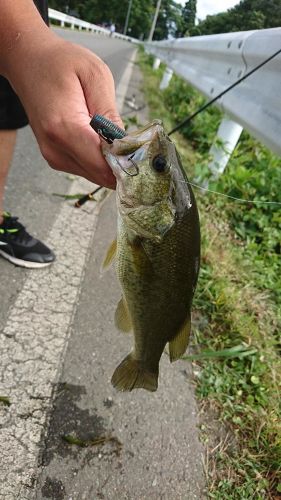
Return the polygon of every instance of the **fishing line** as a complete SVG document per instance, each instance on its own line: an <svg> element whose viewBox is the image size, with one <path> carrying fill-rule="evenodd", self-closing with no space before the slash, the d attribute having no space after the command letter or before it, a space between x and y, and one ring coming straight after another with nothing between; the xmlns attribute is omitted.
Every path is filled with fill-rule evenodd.
<svg viewBox="0 0 281 500"><path fill-rule="evenodd" d="M212 99L206 103L172 129L167 135L170 136L185 125L224 95L235 87L279 54L281 53L281 49L280 49L274 53L251 70ZM91 120L90 124L95 131L105 140L110 143L116 138L121 138L125 136L126 132L112 122L101 115L94 115ZM253 201L238 198L208 189L188 181L189 184L199 189L203 190L245 203L255 203L274 204L281 205L281 202L251 200ZM76 202L75 206L78 208L91 198L95 192L102 188L101 187L96 190L86 195Z"/></svg>
<svg viewBox="0 0 281 500"><path fill-rule="evenodd" d="M281 49L280 49L266 59L243 76L212 99L199 108L192 114L182 121L167 134L169 136L187 124L200 113L203 111L228 92L263 66L268 62L281 53ZM252 200L248 200L235 197L228 195L224 193L215 191L196 184L189 181L187 182L192 186L202 190L241 202L246 203L251 203L260 204L258 203L266 204L270 204L281 205L281 202L270 201ZM185 182L184 180L180 182Z"/></svg>
<svg viewBox="0 0 281 500"><path fill-rule="evenodd" d="M215 194L225 197L242 202L251 204L254 203L259 204L257 203L266 204L274 204L281 205L281 202L270 201L254 200L248 200L240 198L235 197L224 193L212 190L191 182L189 181L179 181L186 184L190 184L192 186L205 191Z"/></svg>
<svg viewBox="0 0 281 500"><path fill-rule="evenodd" d="M242 77L228 87L223 91L202 106L196 111L181 122L170 131L167 135L169 136L191 121L192 119L220 98L236 86L241 82L247 78L268 62L281 53L281 49L280 49L274 53L247 73Z"/></svg>

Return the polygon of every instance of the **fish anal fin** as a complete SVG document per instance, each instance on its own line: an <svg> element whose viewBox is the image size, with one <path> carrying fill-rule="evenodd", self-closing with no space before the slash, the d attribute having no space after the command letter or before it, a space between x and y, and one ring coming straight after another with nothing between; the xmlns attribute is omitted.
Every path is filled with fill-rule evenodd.
<svg viewBox="0 0 281 500"><path fill-rule="evenodd" d="M132 391L133 389L142 388L152 392L156 391L158 386L158 373L154 373L149 371L144 368L143 363L135 359L132 354L129 354L121 363L116 369L112 377L111 382L114 387L119 391Z"/></svg>
<svg viewBox="0 0 281 500"><path fill-rule="evenodd" d="M132 329L132 323L130 315L126 301L125 300L123 296L118 303L115 313L115 325L117 328L123 332L127 333L131 331Z"/></svg>
<svg viewBox="0 0 281 500"><path fill-rule="evenodd" d="M189 315L181 328L177 334L169 343L169 348L170 362L176 361L177 360L181 358L185 352L187 348L190 334L191 326L191 319Z"/></svg>
<svg viewBox="0 0 281 500"><path fill-rule="evenodd" d="M117 241L115 238L110 245L108 249L104 260L102 265L102 269L105 269L109 267L112 263L115 257L117 249Z"/></svg>

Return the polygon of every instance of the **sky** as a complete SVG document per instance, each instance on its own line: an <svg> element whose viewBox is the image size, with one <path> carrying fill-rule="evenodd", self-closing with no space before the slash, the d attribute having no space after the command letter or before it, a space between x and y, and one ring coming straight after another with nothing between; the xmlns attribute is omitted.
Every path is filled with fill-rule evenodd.
<svg viewBox="0 0 281 500"><path fill-rule="evenodd" d="M212 15L221 12L225 11L232 7L241 2L238 0L197 0L197 18L201 20L202 20L208 15ZM181 3L186 3L184 2L186 1L182 0Z"/></svg>

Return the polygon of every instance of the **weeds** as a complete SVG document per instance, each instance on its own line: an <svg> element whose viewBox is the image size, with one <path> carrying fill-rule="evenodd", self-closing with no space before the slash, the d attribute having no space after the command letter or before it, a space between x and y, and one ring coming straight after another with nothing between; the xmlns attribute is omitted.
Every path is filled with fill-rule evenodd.
<svg viewBox="0 0 281 500"><path fill-rule="evenodd" d="M3 405L7 406L11 406L9 405L11 404L9 398L6 396L0 396L0 403L3 403Z"/></svg>

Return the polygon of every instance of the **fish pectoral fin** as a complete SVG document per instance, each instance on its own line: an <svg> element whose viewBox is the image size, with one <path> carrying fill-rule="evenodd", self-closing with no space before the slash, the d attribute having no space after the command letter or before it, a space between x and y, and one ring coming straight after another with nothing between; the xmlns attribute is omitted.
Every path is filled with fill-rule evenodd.
<svg viewBox="0 0 281 500"><path fill-rule="evenodd" d="M191 326L191 320L190 315L189 315L181 328L175 337L169 343L169 348L170 362L176 361L177 360L181 358L181 357L185 352L187 348L190 334Z"/></svg>
<svg viewBox="0 0 281 500"><path fill-rule="evenodd" d="M120 330L126 333L130 332L132 329L132 323L130 313L125 299L122 297L118 303L115 313L115 326Z"/></svg>
<svg viewBox="0 0 281 500"><path fill-rule="evenodd" d="M152 392L157 390L158 384L158 373L151 372L145 369L142 363L134 358L132 354L129 354L121 363L116 369L112 377L111 382L116 389L120 391L132 391L133 389L142 388Z"/></svg>
<svg viewBox="0 0 281 500"><path fill-rule="evenodd" d="M110 245L108 249L104 260L102 265L102 269L105 269L109 267L112 263L116 255L117 247L117 239L114 239Z"/></svg>
<svg viewBox="0 0 281 500"><path fill-rule="evenodd" d="M148 254L145 248L144 244L142 240L140 240L137 242L132 246L133 250L133 262L134 268L137 274L141 276L149 275L152 277L154 273L153 267L153 263L150 259Z"/></svg>

